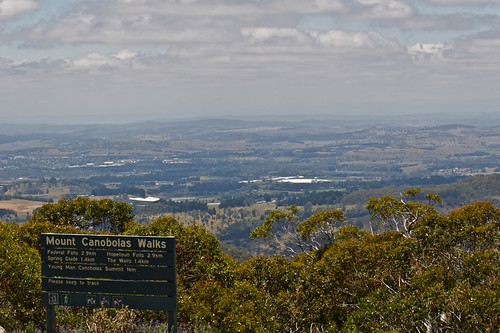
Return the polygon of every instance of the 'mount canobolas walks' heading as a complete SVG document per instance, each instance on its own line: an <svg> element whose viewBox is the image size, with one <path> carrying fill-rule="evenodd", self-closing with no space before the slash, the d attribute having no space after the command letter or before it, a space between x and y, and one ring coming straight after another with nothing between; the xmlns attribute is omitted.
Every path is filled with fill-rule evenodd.
<svg viewBox="0 0 500 333"><path fill-rule="evenodd" d="M175 243L175 237L129 236L99 235L66 234L41 234L41 246L45 248L78 248L101 249L145 250L170 251L174 251Z"/></svg>

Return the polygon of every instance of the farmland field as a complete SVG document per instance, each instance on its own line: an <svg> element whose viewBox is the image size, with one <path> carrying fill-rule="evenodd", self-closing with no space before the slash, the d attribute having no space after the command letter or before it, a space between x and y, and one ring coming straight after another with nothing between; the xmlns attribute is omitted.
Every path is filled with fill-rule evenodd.
<svg viewBox="0 0 500 333"><path fill-rule="evenodd" d="M18 215L18 218L22 218L22 217L32 213L36 209L42 206L44 202L26 200L20 199L12 199L10 200L0 200L0 209L6 209L15 211Z"/></svg>

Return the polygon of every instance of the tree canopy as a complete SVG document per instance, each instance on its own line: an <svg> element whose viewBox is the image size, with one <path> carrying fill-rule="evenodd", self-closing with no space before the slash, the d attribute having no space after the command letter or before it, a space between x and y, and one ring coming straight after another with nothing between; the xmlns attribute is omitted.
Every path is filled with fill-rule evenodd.
<svg viewBox="0 0 500 333"><path fill-rule="evenodd" d="M289 255L296 255L300 253L307 253L318 250L326 244L333 243L337 227L346 221L343 211L337 210L322 210L315 213L303 221L300 221L298 214L300 210L295 204L286 208L285 212L278 210L272 211L266 218L263 224L255 228L251 232L250 237L263 239L272 247L284 254Z"/></svg>
<svg viewBox="0 0 500 333"><path fill-rule="evenodd" d="M40 232L94 233L115 232L131 235L172 235L176 237L179 322L186 329L216 332L490 332L498 331L500 324L500 210L489 202L474 202L445 214L440 213L432 206L439 203L439 198L431 193L418 200L421 190L410 189L399 197L381 197L368 200L367 205L379 227L369 231L348 224L342 212L337 210L318 211L302 221L299 216L300 207L291 206L286 209L272 211L261 225L252 231L252 237L265 239L283 253L271 256L256 256L240 264L221 251L219 240L199 226L180 224L173 216L161 216L145 224L135 223L128 213L108 216L125 216L121 219L106 218L104 223L88 212L91 208L75 209L77 203L93 206L96 202L89 200L62 201L42 207L30 220L19 226L4 222L0 223L0 325L10 330L15 328L32 332L43 325L44 313L40 297L40 257L37 250ZM98 310L76 309L70 311L59 309L62 326L78 327L89 321ZM146 322L166 320L166 313L137 311L133 318ZM116 312L100 314L112 317Z"/></svg>
<svg viewBox="0 0 500 333"><path fill-rule="evenodd" d="M127 223L133 221L132 206L124 202L116 201L109 199L93 199L86 197L77 197L79 198L69 200L65 198L61 198L57 203L51 203L45 204L40 208L30 217L30 221L45 221L57 225L63 225L75 227L82 230L96 230L109 231L115 233L119 233L124 231Z"/></svg>

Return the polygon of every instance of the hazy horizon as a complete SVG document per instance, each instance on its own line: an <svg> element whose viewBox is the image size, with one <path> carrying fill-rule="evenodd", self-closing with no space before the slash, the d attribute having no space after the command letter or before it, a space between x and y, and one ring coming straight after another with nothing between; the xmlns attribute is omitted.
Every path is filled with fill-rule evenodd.
<svg viewBox="0 0 500 333"><path fill-rule="evenodd" d="M500 102L500 2L492 0L270 0L265 2L253 0L109 0L2 0L0 6L0 96L2 123L88 124L223 117L274 116L287 117L313 115L364 117L417 116L439 115L459 118L468 114L497 115Z"/></svg>
<svg viewBox="0 0 500 333"><path fill-rule="evenodd" d="M234 115L181 117L141 119L120 119L112 121L100 121L96 119L87 122L83 121L78 122L61 119L27 122L0 122L0 132L5 135L15 135L51 133L69 133L73 131L98 130L102 131L108 129L114 132L120 131L124 134L130 130L168 128L172 126L189 127L203 127L217 129L264 127L310 127L327 128L350 131L367 129L372 127L389 128L427 128L445 126L467 126L485 129L491 129L500 127L500 113L484 113L478 114L465 113L461 114L407 114L393 116L371 115L360 116L356 115L327 115L323 114L313 115L264 115L248 116Z"/></svg>

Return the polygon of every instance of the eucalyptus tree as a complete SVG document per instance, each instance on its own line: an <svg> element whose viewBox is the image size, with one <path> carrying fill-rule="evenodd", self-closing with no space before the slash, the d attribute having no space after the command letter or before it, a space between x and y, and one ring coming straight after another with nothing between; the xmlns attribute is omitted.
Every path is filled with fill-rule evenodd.
<svg viewBox="0 0 500 333"><path fill-rule="evenodd" d="M441 197L435 193L428 192L424 198L428 200L428 204L422 203L419 199L419 194L423 192L420 188L409 188L398 197L387 195L379 198L373 197L368 200L365 207L372 213L371 217L370 230L373 235L380 226L402 232L405 237L410 237L417 222L426 216L438 213L433 205L442 203ZM378 220L375 225L371 222Z"/></svg>
<svg viewBox="0 0 500 333"><path fill-rule="evenodd" d="M301 210L295 205L287 207L285 211L275 210L270 213L265 219L263 224L255 228L251 232L250 237L263 239L271 247L286 255L292 256L302 253L306 253L310 257L312 251L317 251L325 245L334 242L336 230L339 226L346 222L346 218L341 210L320 210L301 222L298 214Z"/></svg>

